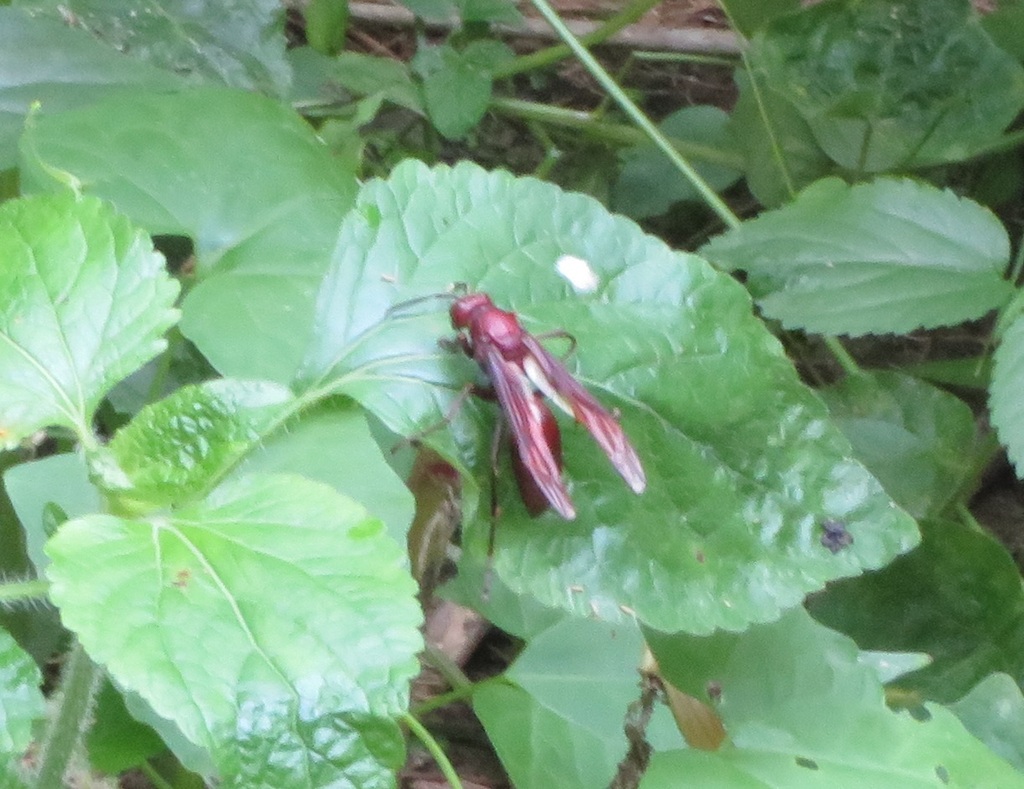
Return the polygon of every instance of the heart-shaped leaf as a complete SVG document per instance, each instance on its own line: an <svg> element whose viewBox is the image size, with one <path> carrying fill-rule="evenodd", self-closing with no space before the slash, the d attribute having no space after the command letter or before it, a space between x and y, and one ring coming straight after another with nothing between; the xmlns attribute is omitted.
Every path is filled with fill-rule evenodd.
<svg viewBox="0 0 1024 789"><path fill-rule="evenodd" d="M91 421L98 404L110 388L166 347L162 335L175 321L178 313L172 307L179 285L167 275L162 256L155 252L148 237L98 199L62 193L7 202L0 207L0 370L0 443L14 442L43 427L61 425L75 430L80 440L93 445Z"/></svg>
<svg viewBox="0 0 1024 789"><path fill-rule="evenodd" d="M503 474L495 569L510 587L579 614L613 619L630 614L668 630L708 631L772 618L830 580L884 564L916 542L916 528L856 461L819 400L802 385L777 342L753 315L745 290L695 256L675 253L628 220L610 215L592 198L564 193L552 185L465 165L432 169L412 162L396 169L389 180L368 182L340 231L335 258L318 300L317 332L296 385L306 393L340 391L362 402L398 433L413 436L438 423L464 385L479 375L467 358L437 345L452 334L441 298L402 305L402 299L435 295L456 281L487 292L500 307L514 309L534 334L563 328L577 339L577 352L565 363L607 408L617 412L646 469L649 487L641 497L631 494L582 428L564 429L566 476L580 516L569 523L550 513L530 519ZM486 480L494 407L477 401L464 407L449 431L433 431L423 439ZM567 254L588 263L598 280L596 290L580 294L558 273L556 262ZM833 553L822 542L824 523L843 522L854 544ZM489 519L470 523L464 548L482 562Z"/></svg>
<svg viewBox="0 0 1024 789"><path fill-rule="evenodd" d="M385 534L382 522L369 518L363 508L324 485L288 475L254 475L222 485L204 501L161 516L133 520L104 515L87 516L66 523L49 543L51 593L65 623L120 684L144 697L158 713L174 721L191 741L210 749L227 785L248 787L354 785L374 787L392 786L392 771L403 761L403 741L394 719L407 705L407 683L418 671L420 613L402 549ZM197 648L212 659L197 662ZM307 783L295 784L295 775L305 776Z"/></svg>

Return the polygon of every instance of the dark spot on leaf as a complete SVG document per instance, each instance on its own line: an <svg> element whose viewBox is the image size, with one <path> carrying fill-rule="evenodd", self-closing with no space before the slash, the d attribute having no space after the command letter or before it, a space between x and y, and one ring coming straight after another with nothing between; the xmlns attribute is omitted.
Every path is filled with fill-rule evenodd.
<svg viewBox="0 0 1024 789"><path fill-rule="evenodd" d="M815 770L820 769L818 765L814 760L803 757L796 757L796 765L809 769Z"/></svg>
<svg viewBox="0 0 1024 789"><path fill-rule="evenodd" d="M706 690L707 696L711 701L716 703L721 700L722 690L720 682L712 680L707 683Z"/></svg>
<svg viewBox="0 0 1024 789"><path fill-rule="evenodd" d="M181 569L175 573L175 580L173 581L173 585L179 588L183 588L187 587L191 579L191 572L187 569Z"/></svg>
<svg viewBox="0 0 1024 789"><path fill-rule="evenodd" d="M696 561L702 565L705 561L705 556L702 550L698 550L695 555Z"/></svg>
<svg viewBox="0 0 1024 789"><path fill-rule="evenodd" d="M950 781L950 777L948 771L944 766L940 764L935 767L935 772L940 781L944 784L948 785Z"/></svg>
<svg viewBox="0 0 1024 789"><path fill-rule="evenodd" d="M918 705L914 706L909 706L907 709L912 718L920 722L927 722L931 720L932 716L930 712L922 705Z"/></svg>
<svg viewBox="0 0 1024 789"><path fill-rule="evenodd" d="M823 532L821 538L821 544L834 554L853 544L854 538L847 529L844 522L836 520L829 519L823 521L821 525Z"/></svg>

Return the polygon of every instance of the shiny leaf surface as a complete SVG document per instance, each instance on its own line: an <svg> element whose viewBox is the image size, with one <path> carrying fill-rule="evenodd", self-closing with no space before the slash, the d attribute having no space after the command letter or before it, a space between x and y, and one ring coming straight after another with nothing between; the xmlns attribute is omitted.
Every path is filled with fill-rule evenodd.
<svg viewBox="0 0 1024 789"><path fill-rule="evenodd" d="M171 504L179 505L208 490L280 423L293 398L285 387L265 382L219 379L203 384L183 387L159 402L145 408L115 435L109 446L118 465L128 477L130 489L118 493L141 507L155 509Z"/></svg>
<svg viewBox="0 0 1024 789"><path fill-rule="evenodd" d="M66 624L121 685L142 695L159 714L174 721L189 739L211 750L226 785L239 787L390 786L405 749L394 717L407 706L407 683L418 670L420 614L402 550L360 506L321 484L286 475L253 475L221 487L204 501L168 514L135 520L95 514L66 523L49 544L51 591Z"/></svg>
<svg viewBox="0 0 1024 789"><path fill-rule="evenodd" d="M109 46L146 65L152 65L196 82L218 82L246 90L283 95L287 89L290 73L285 56L284 10L276 0L195 0L185 3L168 0L19 0L18 4L39 15L46 14L86 30Z"/></svg>
<svg viewBox="0 0 1024 789"><path fill-rule="evenodd" d="M55 508L70 518L102 511L103 503L100 492L89 480L85 457L76 453L64 453L17 465L4 472L3 478L5 490L10 498L25 534L27 553L39 575L50 562L44 551L44 546L50 535L46 531Z"/></svg>
<svg viewBox="0 0 1024 789"><path fill-rule="evenodd" d="M412 496L403 481L388 464L381 448L372 435L364 412L349 402L343 404L328 402L317 408L308 410L259 442L228 478L239 477L254 473L292 473L327 484L365 506L372 514L385 522L389 533L399 544L404 544L413 512Z"/></svg>
<svg viewBox="0 0 1024 789"><path fill-rule="evenodd" d="M968 482L978 462L972 463L972 449L983 452L971 409L960 399L923 381L896 373L879 372L850 376L837 384L819 391L828 406L836 423L851 442L856 455L880 481L890 495L916 519L937 514Z"/></svg>
<svg viewBox="0 0 1024 789"><path fill-rule="evenodd" d="M339 233L336 256L319 297L315 338L296 384L297 390L341 392L358 399L400 435L417 435L438 424L463 386L480 375L471 361L437 344L452 333L440 293L456 281L490 294L499 306L516 311L534 334L563 328L577 339L576 352L565 364L607 408L617 412L645 467L650 485L641 497L630 493L586 432L567 425L563 430L566 477L580 517L569 523L550 513L530 519L502 473L495 568L506 584L549 605L616 621L632 610L641 621L700 632L772 618L828 580L883 565L916 542L916 528L855 460L818 399L803 387L776 341L754 317L743 289L696 257L678 254L584 196L563 193L551 185L465 165L432 169L412 162L396 169L390 180L368 182ZM485 490L495 407L487 402L469 402L447 430L429 432L422 438L464 468L476 468ZM578 296L555 268L563 254L589 262L600 283L594 292ZM821 545L822 522L841 520L856 539L851 547L834 554ZM488 518L470 523L464 547L477 562L485 548Z"/></svg>
<svg viewBox="0 0 1024 789"><path fill-rule="evenodd" d="M514 785L528 789L554 786L576 789L607 785L614 774L619 754L611 749L616 745L624 752L624 741L610 742L589 730L570 723L516 686L488 685L474 693L474 711L483 724ZM557 747L551 748L551 743L557 743Z"/></svg>

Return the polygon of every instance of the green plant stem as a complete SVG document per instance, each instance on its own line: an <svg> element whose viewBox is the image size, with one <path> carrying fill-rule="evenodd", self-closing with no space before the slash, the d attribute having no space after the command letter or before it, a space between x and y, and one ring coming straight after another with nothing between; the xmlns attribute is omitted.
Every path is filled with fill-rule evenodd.
<svg viewBox="0 0 1024 789"><path fill-rule="evenodd" d="M1017 284L1019 278L1023 267L1024 267L1024 247L1019 244L1018 249L1015 255L1008 278L1011 283Z"/></svg>
<svg viewBox="0 0 1024 789"><path fill-rule="evenodd" d="M402 716L402 720L409 729L429 751L452 789L462 789L462 784L452 765L436 740L430 733L415 717L407 713Z"/></svg>
<svg viewBox="0 0 1024 789"><path fill-rule="evenodd" d="M155 371L146 395L146 404L152 403L161 397L169 374L174 354L179 346L184 339L176 327L167 333L168 345L157 361Z"/></svg>
<svg viewBox="0 0 1024 789"><path fill-rule="evenodd" d="M140 771L144 773L149 782L157 789L174 789L174 786L169 782L147 761L144 761L138 766Z"/></svg>
<svg viewBox="0 0 1024 789"><path fill-rule="evenodd" d="M824 342L831 351L847 375L857 375L862 372L861 368L837 338L833 336L824 336Z"/></svg>
<svg viewBox="0 0 1024 789"><path fill-rule="evenodd" d="M662 0L633 0L595 30L578 40L586 46L593 46L606 40L622 29L638 20L652 8L659 4ZM568 44L559 44L518 58L496 69L493 75L496 79L508 77L517 74L546 67L570 56L574 52Z"/></svg>
<svg viewBox="0 0 1024 789"><path fill-rule="evenodd" d="M472 687L467 689L452 690L447 693L437 695L417 705L411 710L411 714L418 716L423 716L435 710L456 702L461 701L471 696L475 688Z"/></svg>
<svg viewBox="0 0 1024 789"><path fill-rule="evenodd" d="M962 523L972 531L983 534L987 534L986 530L977 520L970 511L969 507L962 501L959 501L955 508L958 516Z"/></svg>
<svg viewBox="0 0 1024 789"><path fill-rule="evenodd" d="M773 157L778 167L780 175L785 185L787 193L792 197L796 195L797 191L782 150L782 146L775 129L769 117L762 92L755 71L751 66L746 47L740 50L740 57L751 86L756 104L770 142ZM731 28L738 32L739 28L729 11L728 3L719 3L720 7L725 14Z"/></svg>
<svg viewBox="0 0 1024 789"><path fill-rule="evenodd" d="M0 606L8 605L12 603L18 603L28 600L38 599L46 597L50 586L49 582L39 579L16 581L0 584Z"/></svg>
<svg viewBox="0 0 1024 789"><path fill-rule="evenodd" d="M458 666L442 651L436 647L428 644L424 651L424 656L428 663L439 672L447 683L456 691L471 691L474 686Z"/></svg>
<svg viewBox="0 0 1024 789"><path fill-rule="evenodd" d="M735 68L738 58L715 55L706 55L697 53L677 52L657 52L643 51L631 54L636 60L644 62L685 63L718 66L729 68Z"/></svg>
<svg viewBox="0 0 1024 789"><path fill-rule="evenodd" d="M43 736L38 759L39 767L32 785L35 789L53 789L64 785L63 778L74 755L91 721L91 712L102 671L86 654L80 643L76 642L69 654L62 677L58 696L58 704Z"/></svg>
<svg viewBox="0 0 1024 789"><path fill-rule="evenodd" d="M526 121L580 131L591 138L625 146L639 145L649 141L648 135L633 126L596 119L591 113L555 107L539 103L509 98L494 98L489 106L491 110ZM688 157L742 171L744 163L739 154L711 146L662 135L671 147Z"/></svg>
<svg viewBox="0 0 1024 789"><path fill-rule="evenodd" d="M564 24L546 0L531 0L534 6L572 50L589 72L610 95L626 114L670 160L691 183L706 203L728 228L736 228L741 223L739 219L680 154L658 129L630 99Z"/></svg>
<svg viewBox="0 0 1024 789"><path fill-rule="evenodd" d="M963 475L958 491L955 491L951 499L956 501L957 513L959 517L974 528L981 529L974 517L969 512L965 503L982 483L983 476L997 455L1003 451L1002 447L995 432L990 430L983 433L980 438L981 445L967 455L972 464Z"/></svg>

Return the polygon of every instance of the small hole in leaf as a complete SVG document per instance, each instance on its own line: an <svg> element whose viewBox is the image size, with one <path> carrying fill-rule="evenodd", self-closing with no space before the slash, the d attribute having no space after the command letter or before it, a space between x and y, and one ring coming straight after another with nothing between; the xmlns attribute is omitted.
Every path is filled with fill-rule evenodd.
<svg viewBox="0 0 1024 789"><path fill-rule="evenodd" d="M818 765L814 760L803 757L796 757L796 761L797 765L809 769L816 770L820 769Z"/></svg>

